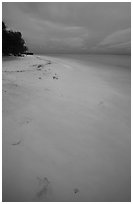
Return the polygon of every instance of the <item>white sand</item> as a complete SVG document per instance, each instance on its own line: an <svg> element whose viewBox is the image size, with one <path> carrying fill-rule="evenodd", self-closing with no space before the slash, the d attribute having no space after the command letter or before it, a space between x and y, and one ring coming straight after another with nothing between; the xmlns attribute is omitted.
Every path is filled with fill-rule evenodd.
<svg viewBox="0 0 133 204"><path fill-rule="evenodd" d="M130 58L125 56L64 56L60 57L40 56L28 56L23 58L11 58L3 60L3 201L89 201L130 201ZM41 70L37 70L37 65L42 65ZM47 65L49 59L52 64ZM52 78L57 75L57 79Z"/></svg>

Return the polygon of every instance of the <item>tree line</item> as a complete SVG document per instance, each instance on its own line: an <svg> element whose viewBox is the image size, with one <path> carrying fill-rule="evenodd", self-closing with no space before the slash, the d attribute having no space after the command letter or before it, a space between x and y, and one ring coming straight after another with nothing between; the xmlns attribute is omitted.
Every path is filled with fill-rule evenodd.
<svg viewBox="0 0 133 204"><path fill-rule="evenodd" d="M7 56L12 55L16 56L20 56L28 51L28 49L23 38L22 39L22 35L21 33L17 31L13 31L8 29L7 28L4 22L2 20L2 54Z"/></svg>

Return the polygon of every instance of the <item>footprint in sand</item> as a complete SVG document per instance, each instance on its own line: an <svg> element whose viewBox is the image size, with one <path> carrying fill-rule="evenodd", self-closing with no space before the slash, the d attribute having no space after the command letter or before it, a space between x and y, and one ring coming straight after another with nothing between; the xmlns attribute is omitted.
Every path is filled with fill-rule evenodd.
<svg viewBox="0 0 133 204"><path fill-rule="evenodd" d="M42 68L43 66L43 64L40 64L36 67L38 68Z"/></svg>
<svg viewBox="0 0 133 204"><path fill-rule="evenodd" d="M42 179L39 177L37 177L37 179L39 183L39 188L40 188L38 192L37 193L37 197L39 198L43 196L47 196L49 189L50 182L49 181L47 177L42 178Z"/></svg>
<svg viewBox="0 0 133 204"><path fill-rule="evenodd" d="M41 71L44 66L43 64L39 64L37 67L37 70Z"/></svg>
<svg viewBox="0 0 133 204"><path fill-rule="evenodd" d="M101 100L98 104L99 106L103 106L104 104L103 100L102 102Z"/></svg>
<svg viewBox="0 0 133 204"><path fill-rule="evenodd" d="M11 144L13 145L18 145L22 142L21 141L21 140L18 141Z"/></svg>
<svg viewBox="0 0 133 204"><path fill-rule="evenodd" d="M75 188L74 191L75 194L79 193L79 189L77 188Z"/></svg>
<svg viewBox="0 0 133 204"><path fill-rule="evenodd" d="M41 71L44 66L44 64L33 64L32 67L36 67L36 69L40 71L40 69Z"/></svg>
<svg viewBox="0 0 133 204"><path fill-rule="evenodd" d="M24 141L23 137L19 137L21 138L16 138L16 142L14 138L14 143L13 141L11 145L14 146L19 146L17 145L23 146L25 144L23 143Z"/></svg>
<svg viewBox="0 0 133 204"><path fill-rule="evenodd" d="M47 61L49 62L45 65L52 64L52 62L51 61Z"/></svg>
<svg viewBox="0 0 133 204"><path fill-rule="evenodd" d="M37 65L38 64L33 64L32 67L36 67Z"/></svg>
<svg viewBox="0 0 133 204"><path fill-rule="evenodd" d="M20 122L19 123L20 125L24 125L28 124L33 120L31 118L27 116L27 117L22 118Z"/></svg>
<svg viewBox="0 0 133 204"><path fill-rule="evenodd" d="M55 74L53 77L53 79L57 79L58 81L58 77L56 73Z"/></svg>
<svg viewBox="0 0 133 204"><path fill-rule="evenodd" d="M48 92L50 91L52 91L48 88L43 89Z"/></svg>

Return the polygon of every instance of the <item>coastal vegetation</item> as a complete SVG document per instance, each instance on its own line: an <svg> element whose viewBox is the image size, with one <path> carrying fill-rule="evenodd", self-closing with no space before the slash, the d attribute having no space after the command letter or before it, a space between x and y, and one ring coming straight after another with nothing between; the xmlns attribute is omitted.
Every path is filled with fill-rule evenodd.
<svg viewBox="0 0 133 204"><path fill-rule="evenodd" d="M4 22L2 22L2 55L7 56L12 55L17 56L21 56L21 55L26 53L28 50L28 49L22 36L21 32L15 31L11 31L13 30L8 29Z"/></svg>

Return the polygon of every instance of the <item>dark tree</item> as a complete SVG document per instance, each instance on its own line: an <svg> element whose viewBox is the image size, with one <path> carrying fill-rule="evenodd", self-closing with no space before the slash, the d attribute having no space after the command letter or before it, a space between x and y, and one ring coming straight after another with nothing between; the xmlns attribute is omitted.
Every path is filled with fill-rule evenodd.
<svg viewBox="0 0 133 204"><path fill-rule="evenodd" d="M25 44L25 42L23 38L22 39L22 34L19 32L15 32L11 30L7 30L6 26L4 22L2 22L2 54L5 55L12 55L10 54L16 55L14 56L20 55L24 53L26 53L26 52L28 49Z"/></svg>
<svg viewBox="0 0 133 204"><path fill-rule="evenodd" d="M2 20L2 30L6 30L6 26L4 22Z"/></svg>

